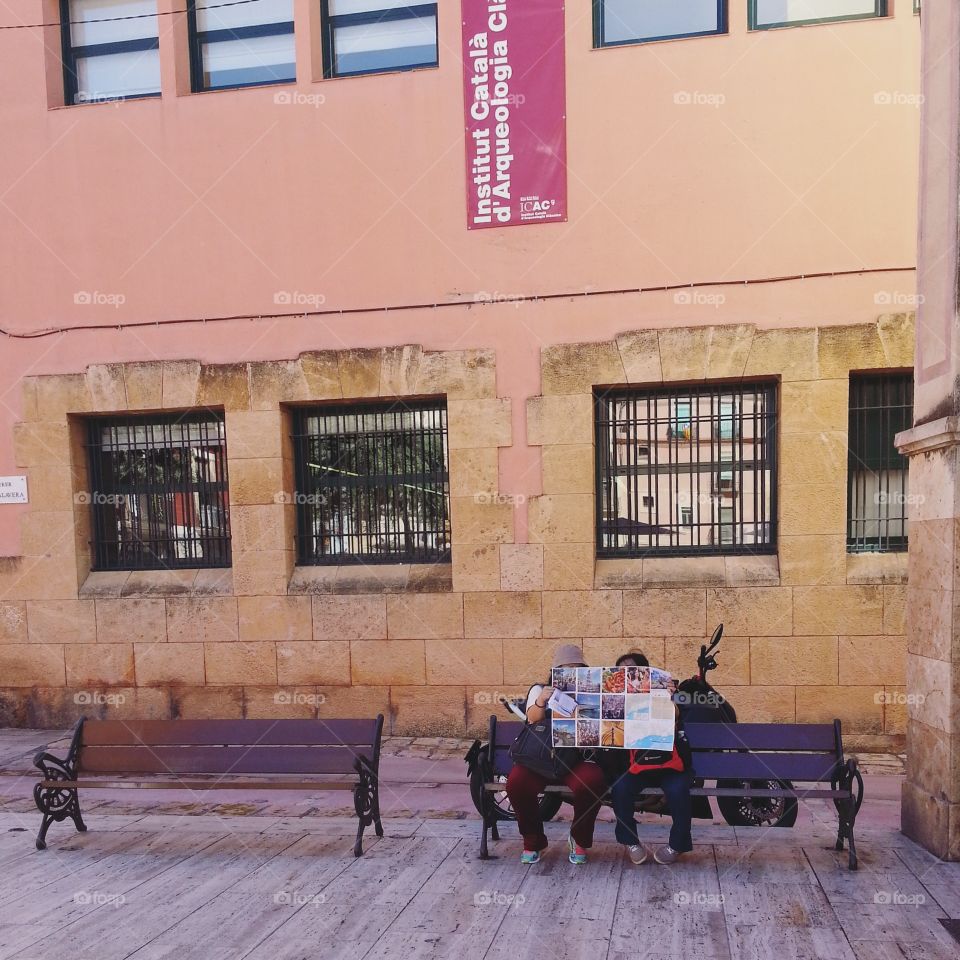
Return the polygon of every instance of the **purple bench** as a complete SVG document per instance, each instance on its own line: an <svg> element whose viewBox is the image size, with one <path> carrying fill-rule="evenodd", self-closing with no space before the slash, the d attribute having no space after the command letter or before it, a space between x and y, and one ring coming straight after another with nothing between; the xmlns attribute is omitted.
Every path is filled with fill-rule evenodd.
<svg viewBox="0 0 960 960"><path fill-rule="evenodd" d="M842 851L847 840L849 870L858 869L853 826L863 798L863 781L855 758L844 758L840 720L828 724L685 723L684 728L691 747L696 782L690 793L695 796L807 799L832 799L840 820L835 849ZM491 715L488 742L482 746L478 743L467 757L471 768L471 782L482 813L481 858L488 859L488 831L494 840L499 839L494 794L503 791L503 780L511 766L508 750L524 725L519 721L500 722ZM544 795L559 794L561 800L569 799L569 792L563 786L548 786ZM739 780L739 786L706 786L702 781ZM791 781L791 787L770 787L770 781ZM641 794L660 794L659 788L646 788Z"/></svg>
<svg viewBox="0 0 960 960"><path fill-rule="evenodd" d="M34 757L34 764L41 772L41 780L34 786L34 800L43 817L35 845L42 851L50 824L70 818L78 831L86 831L79 804L79 790L131 788L205 790L240 789L253 790L276 789L298 790L351 789L359 823L353 854L361 856L363 829L373 823L377 836L383 836L379 807L379 758L384 717L380 714L374 719L298 720L147 720L141 721L79 720L67 756L61 759L42 750Z"/></svg>

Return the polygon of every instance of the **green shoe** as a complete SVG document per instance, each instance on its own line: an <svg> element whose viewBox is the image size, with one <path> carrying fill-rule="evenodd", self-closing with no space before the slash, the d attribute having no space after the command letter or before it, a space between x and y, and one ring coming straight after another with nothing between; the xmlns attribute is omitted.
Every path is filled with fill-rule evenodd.
<svg viewBox="0 0 960 960"><path fill-rule="evenodd" d="M568 839L568 844L569 854L568 858L571 863L575 865L584 865L587 861L587 854L583 849L577 846L571 834Z"/></svg>
<svg viewBox="0 0 960 960"><path fill-rule="evenodd" d="M521 855L520 861L522 865L530 865L538 863L541 859L541 855L540 851L530 851L524 850Z"/></svg>

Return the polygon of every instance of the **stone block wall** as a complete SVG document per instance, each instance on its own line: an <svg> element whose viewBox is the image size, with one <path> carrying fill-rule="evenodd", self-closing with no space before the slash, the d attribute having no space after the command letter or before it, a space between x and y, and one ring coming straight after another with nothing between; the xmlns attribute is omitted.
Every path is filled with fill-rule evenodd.
<svg viewBox="0 0 960 960"><path fill-rule="evenodd" d="M384 712L396 734L481 732L500 695L519 694L545 675L557 641L582 641L588 661L604 663L633 646L678 675L693 673L698 646L719 621L726 625L715 680L745 721L820 721L840 717L851 741L872 749L900 745L904 728L906 555L847 555L845 541L848 378L850 371L904 369L913 366L913 317L891 314L870 325L772 330L740 325L633 331L606 342L550 345L542 349L540 396L499 396L494 352L480 349L432 352L417 346L302 353L297 359L210 365L191 360L104 364L70 375L28 377L23 382L23 419L15 428L16 461L29 477L30 507L22 526L22 556L0 560L0 724L60 726L80 715L166 717L349 716ZM745 378L778 379L779 542L777 556L599 560L595 559L593 387ZM437 566L299 567L295 564L291 408L307 402L405 396L445 396L448 408L452 563ZM233 554L231 569L91 573L83 418L90 414L201 408L225 411ZM499 496L500 451L513 443L513 404L525 404L526 444L540 449L541 476L530 482L530 497Z"/></svg>

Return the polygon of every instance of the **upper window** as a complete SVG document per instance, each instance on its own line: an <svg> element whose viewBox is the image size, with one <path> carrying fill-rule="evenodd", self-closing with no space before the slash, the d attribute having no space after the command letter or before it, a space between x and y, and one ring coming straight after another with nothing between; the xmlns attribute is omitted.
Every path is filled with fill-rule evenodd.
<svg viewBox="0 0 960 960"><path fill-rule="evenodd" d="M326 78L438 66L437 18L437 3L407 5L401 0L322 0L324 26L324 71Z"/></svg>
<svg viewBox="0 0 960 960"><path fill-rule="evenodd" d="M134 97L159 95L160 77L157 11L157 0L60 0L65 96L65 103L70 104Z"/></svg>
<svg viewBox="0 0 960 960"><path fill-rule="evenodd" d="M442 400L340 405L297 410L295 440L297 539L298 562L302 564L377 563L407 563L448 561L450 557L449 495L446 403Z"/></svg>
<svg viewBox="0 0 960 960"><path fill-rule="evenodd" d="M88 445L90 490L86 495L92 511L93 568L99 570L163 569L189 567L221 567L231 565L226 451L223 414L200 414L97 418L88 422Z"/></svg>
<svg viewBox="0 0 960 960"><path fill-rule="evenodd" d="M886 552L907 550L908 528L908 461L895 447L895 434L911 428L913 416L913 373L876 375L851 375L850 387L848 443L848 515L847 545L850 552L881 551Z"/></svg>
<svg viewBox="0 0 960 960"><path fill-rule="evenodd" d="M726 32L726 0L594 0L594 45L598 47L683 37L699 36Z"/></svg>
<svg viewBox="0 0 960 960"><path fill-rule="evenodd" d="M598 462L597 549L599 556L624 557L774 552L776 541L776 447L775 443L776 395L773 383L723 384L671 388L613 389L596 395L596 446Z"/></svg>
<svg viewBox="0 0 960 960"><path fill-rule="evenodd" d="M887 16L887 0L749 0L749 29L758 29Z"/></svg>
<svg viewBox="0 0 960 960"><path fill-rule="evenodd" d="M197 91L290 82L295 80L295 57L293 0L249 0L243 3L221 3L217 0L188 0L188 14L191 42L192 88Z"/></svg>

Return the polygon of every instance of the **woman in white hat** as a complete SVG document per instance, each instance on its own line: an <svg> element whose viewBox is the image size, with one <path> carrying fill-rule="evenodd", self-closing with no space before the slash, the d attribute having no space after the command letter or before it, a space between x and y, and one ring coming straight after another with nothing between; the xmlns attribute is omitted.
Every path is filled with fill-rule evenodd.
<svg viewBox="0 0 960 960"><path fill-rule="evenodd" d="M592 846L595 821L607 788L605 777L600 765L579 758L569 768L569 772L560 780L551 781L542 775L518 764L512 767L506 785L506 791L514 810L524 845L521 862L528 865L538 862L547 843L539 806L539 796L548 784L563 784L573 793L573 820L568 841L569 861L574 864L586 864L588 849ZM527 723L537 723L550 719L547 704L554 690L549 684L534 684L528 692L526 704ZM552 664L553 668L586 666L581 648L573 644L561 644L555 651Z"/></svg>

